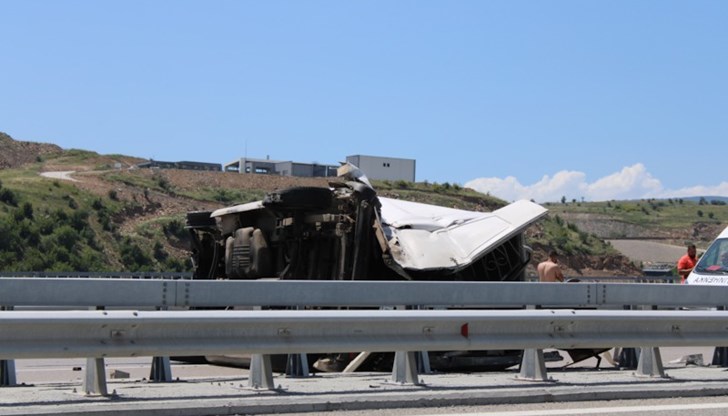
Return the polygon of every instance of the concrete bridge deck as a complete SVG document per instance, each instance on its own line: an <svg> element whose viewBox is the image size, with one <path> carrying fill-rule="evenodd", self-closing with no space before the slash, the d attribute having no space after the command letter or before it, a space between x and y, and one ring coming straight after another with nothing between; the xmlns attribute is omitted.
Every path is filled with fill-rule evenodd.
<svg viewBox="0 0 728 416"><path fill-rule="evenodd" d="M420 407L431 408L444 406L649 398L712 396L728 396L728 373L724 368L670 363L666 358L665 369L669 378L642 378L634 376L633 371L616 369L604 363L596 370L589 361L582 366L548 370L553 382L537 382L517 380L518 370L466 374L458 373L421 375L424 386L400 385L389 382L391 375L386 373L320 374L307 378L289 378L275 374L276 391L251 389L247 387L247 369L173 363L172 372L180 381L165 383L148 383L149 361L145 358L107 360L107 374L126 372L130 378L108 378L108 388L115 393L110 397L86 396L82 391L83 372L78 370L85 360L20 360L16 362L18 381L26 386L0 388L0 415L127 415L189 415L270 414L292 412Z"/></svg>

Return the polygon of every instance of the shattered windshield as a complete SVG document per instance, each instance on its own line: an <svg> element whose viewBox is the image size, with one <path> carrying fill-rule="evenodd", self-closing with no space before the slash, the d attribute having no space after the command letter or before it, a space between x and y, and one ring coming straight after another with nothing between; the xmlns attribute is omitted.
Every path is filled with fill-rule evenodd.
<svg viewBox="0 0 728 416"><path fill-rule="evenodd" d="M711 273L718 274L728 274L728 238L719 239L714 242L700 259L696 267L697 272L709 274Z"/></svg>

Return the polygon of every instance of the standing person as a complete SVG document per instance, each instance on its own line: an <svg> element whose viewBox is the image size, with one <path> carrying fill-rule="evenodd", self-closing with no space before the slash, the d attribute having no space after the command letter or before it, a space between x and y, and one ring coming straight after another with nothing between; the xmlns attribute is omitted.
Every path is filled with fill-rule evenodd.
<svg viewBox="0 0 728 416"><path fill-rule="evenodd" d="M554 250L549 251L549 256L547 260L538 264L537 269L538 274L540 282L564 282L564 276L558 263L558 253Z"/></svg>
<svg viewBox="0 0 728 416"><path fill-rule="evenodd" d="M681 278L681 284L684 284L686 279L695 266L697 261L696 252L696 247L693 243L687 246L687 253L681 257L677 263L677 271Z"/></svg>

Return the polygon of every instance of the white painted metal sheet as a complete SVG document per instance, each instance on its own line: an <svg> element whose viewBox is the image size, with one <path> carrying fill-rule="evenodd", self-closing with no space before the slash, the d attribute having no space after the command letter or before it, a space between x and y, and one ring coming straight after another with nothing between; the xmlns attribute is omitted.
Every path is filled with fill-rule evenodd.
<svg viewBox="0 0 728 416"><path fill-rule="evenodd" d="M392 250L394 260L406 269L426 270L431 269L450 269L457 270L466 266L517 234L546 214L547 210L542 206L526 200L521 200L490 213L483 213L435 206L386 198L380 198L382 205L382 222Z"/></svg>

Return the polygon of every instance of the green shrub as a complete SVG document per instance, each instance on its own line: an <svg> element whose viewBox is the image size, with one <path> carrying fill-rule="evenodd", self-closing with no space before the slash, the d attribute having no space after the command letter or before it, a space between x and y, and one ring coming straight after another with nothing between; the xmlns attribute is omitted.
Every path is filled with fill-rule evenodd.
<svg viewBox="0 0 728 416"><path fill-rule="evenodd" d="M97 211L99 211L105 208L103 202L99 197L92 202L92 208Z"/></svg>
<svg viewBox="0 0 728 416"><path fill-rule="evenodd" d="M74 247L81 239L81 237L77 230L68 225L64 224L57 228L54 232L52 236L59 245L63 247L69 251L73 251Z"/></svg>
<svg viewBox="0 0 728 416"><path fill-rule="evenodd" d="M140 271L149 270L154 261L135 243L130 238L125 238L121 244L120 249L121 259L126 269L132 271Z"/></svg>
<svg viewBox="0 0 728 416"><path fill-rule="evenodd" d="M169 254L164 250L164 246L158 241L157 240L154 244L153 251L153 255L156 260L160 262L162 262L166 260L169 256Z"/></svg>
<svg viewBox="0 0 728 416"><path fill-rule="evenodd" d="M230 191L226 189L218 189L213 196L213 199L219 202L226 203L230 203L234 201L235 201L236 195L235 195Z"/></svg>
<svg viewBox="0 0 728 416"><path fill-rule="evenodd" d="M18 202L17 197L13 191L7 188L3 188L1 189L0 190L0 202L2 202L8 205L14 206L17 207Z"/></svg>
<svg viewBox="0 0 728 416"><path fill-rule="evenodd" d="M173 236L179 239L186 239L189 235L188 231L185 229L185 225L179 220L174 219L163 226L163 230L164 234L168 237Z"/></svg>
<svg viewBox="0 0 728 416"><path fill-rule="evenodd" d="M87 272L96 271L102 271L106 269L103 254L88 247L85 247L76 255L71 259L71 263L75 271Z"/></svg>
<svg viewBox="0 0 728 416"><path fill-rule="evenodd" d="M32 204L29 202L24 202L21 208L24 217L28 219L32 220L34 215L33 208Z"/></svg>
<svg viewBox="0 0 728 416"><path fill-rule="evenodd" d="M87 227L89 214L86 210L77 210L72 213L69 219L69 224L76 230L81 231Z"/></svg>

